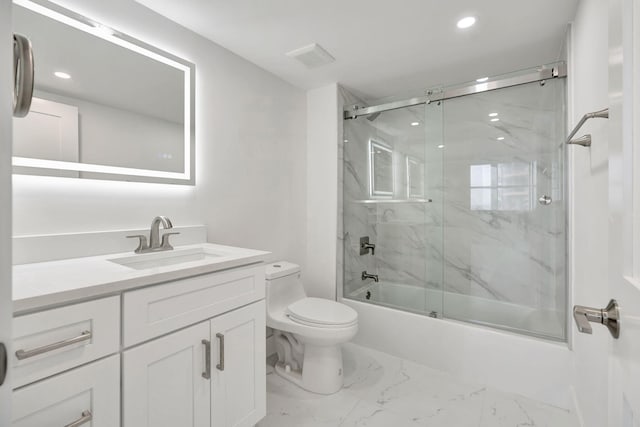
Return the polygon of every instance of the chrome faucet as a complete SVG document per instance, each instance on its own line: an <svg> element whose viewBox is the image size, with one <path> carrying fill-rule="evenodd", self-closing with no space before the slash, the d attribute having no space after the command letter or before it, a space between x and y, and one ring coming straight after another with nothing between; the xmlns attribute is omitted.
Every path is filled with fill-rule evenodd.
<svg viewBox="0 0 640 427"><path fill-rule="evenodd" d="M369 274L365 271L363 271L361 277L362 280L371 279L373 279L375 283L379 282L379 280L378 275L370 274Z"/></svg>
<svg viewBox="0 0 640 427"><path fill-rule="evenodd" d="M180 234L179 232L174 232L164 233L160 240L160 225L161 223L164 229L172 229L173 226L169 218L162 216L157 216L152 220L149 237L149 242L147 245L147 237L143 235L137 235L125 236L128 238L139 238L139 244L134 253L143 253L159 251L172 250L173 248L169 242L169 236Z"/></svg>

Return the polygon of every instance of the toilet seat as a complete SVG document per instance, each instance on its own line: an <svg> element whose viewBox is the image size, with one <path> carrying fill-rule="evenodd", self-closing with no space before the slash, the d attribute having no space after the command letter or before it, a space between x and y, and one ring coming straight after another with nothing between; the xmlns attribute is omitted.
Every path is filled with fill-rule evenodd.
<svg viewBox="0 0 640 427"><path fill-rule="evenodd" d="M294 302L287 307L286 314L289 319L297 323L308 326L323 328L337 328L348 327L357 324L358 316L356 311L350 307L335 301L319 298L307 297Z"/></svg>

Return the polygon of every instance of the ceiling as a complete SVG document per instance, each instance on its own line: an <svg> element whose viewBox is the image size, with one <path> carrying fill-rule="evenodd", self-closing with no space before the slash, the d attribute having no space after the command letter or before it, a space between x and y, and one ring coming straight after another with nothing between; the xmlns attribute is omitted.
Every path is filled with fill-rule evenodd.
<svg viewBox="0 0 640 427"><path fill-rule="evenodd" d="M196 32L293 84L304 89L316 88L332 82L339 82L359 96L369 100L415 94L425 88L442 84L450 84L503 73L559 60L567 24L573 17L579 0L394 0L135 0L138 2ZM311 70L284 54L288 51L317 42L337 58L334 63ZM457 29L456 22L461 18L469 15L477 17L477 25L465 30Z"/></svg>

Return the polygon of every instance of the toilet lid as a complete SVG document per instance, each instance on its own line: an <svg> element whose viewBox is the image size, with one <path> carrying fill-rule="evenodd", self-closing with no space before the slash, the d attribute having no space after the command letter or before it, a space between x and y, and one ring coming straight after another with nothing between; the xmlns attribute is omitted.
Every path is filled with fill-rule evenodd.
<svg viewBox="0 0 640 427"><path fill-rule="evenodd" d="M357 312L349 306L330 300L319 298L308 297L297 301L289 305L287 309L287 313L292 320L299 320L306 323L306 322L324 325L340 326L354 324L357 320Z"/></svg>

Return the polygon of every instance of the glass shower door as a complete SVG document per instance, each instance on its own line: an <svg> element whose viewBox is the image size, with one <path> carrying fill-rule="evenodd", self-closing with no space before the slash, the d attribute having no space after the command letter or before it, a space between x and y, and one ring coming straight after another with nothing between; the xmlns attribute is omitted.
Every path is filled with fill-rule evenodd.
<svg viewBox="0 0 640 427"><path fill-rule="evenodd" d="M441 224L429 213L434 196L430 193L437 187L430 177L442 167L437 168L438 160L429 158L429 151L425 142L428 133L424 105L416 105L344 121L344 175L343 192L344 272L343 293L344 297L420 313L429 313L440 310L442 298L440 291L434 299L428 288L441 290L441 268L424 256L428 250L442 253L441 249L433 248L433 242L428 242L429 236L441 236ZM364 238L376 248L363 249ZM429 266L439 271L429 279Z"/></svg>
<svg viewBox="0 0 640 427"><path fill-rule="evenodd" d="M564 103L564 79L553 79L445 100L443 112L444 152L444 313L446 317L508 329L523 333L561 340L566 338L565 233L565 212L563 171Z"/></svg>

